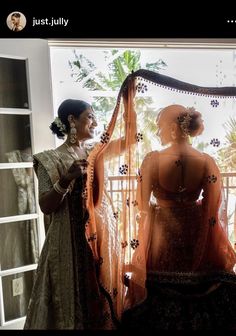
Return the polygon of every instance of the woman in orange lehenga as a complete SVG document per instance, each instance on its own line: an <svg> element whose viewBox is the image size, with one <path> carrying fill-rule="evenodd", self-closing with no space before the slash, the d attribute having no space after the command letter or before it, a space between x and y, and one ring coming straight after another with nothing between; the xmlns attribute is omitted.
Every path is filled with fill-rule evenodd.
<svg viewBox="0 0 236 336"><path fill-rule="evenodd" d="M228 329L236 328L236 278L233 269L236 262L236 255L227 237L223 204L221 179L219 169L212 157L193 148L189 142L189 136L193 137L199 135L204 129L201 114L193 108L189 108L179 105L171 105L161 110L157 118L158 135L163 145L171 144L163 150L148 153L143 161L140 174L141 178L138 187L138 204L140 212L139 222L140 226L138 237L139 244L133 256L131 269L132 275L128 284L127 305L128 309L123 316L123 329L149 330L174 329L199 330L219 328ZM151 193L155 202L150 202ZM203 190L202 198L199 197Z"/></svg>
<svg viewBox="0 0 236 336"><path fill-rule="evenodd" d="M176 91L210 97L212 96L228 98L236 96L236 87L201 87L147 70L141 69L128 76L121 88L111 120L99 143L92 151L89 157L87 188L88 192L87 204L89 213L89 220L86 230L86 236L90 237L97 229L95 207L101 203L104 185L103 164L109 166L110 179L116 181L112 193L120 190L121 198L117 196L118 201L113 203L119 229L121 274L124 284L117 296L117 302L120 302L118 318L121 318L123 330L166 330L173 329L196 330L220 328L232 329L236 327L236 276L234 270L236 255L227 237L227 225L220 172L213 158L192 148L187 138L196 136L203 131L203 123L200 113L191 108L175 105L164 108L157 117L158 133L163 145L171 145L164 150L151 152L147 154L140 168L139 159L142 153L142 145L138 145L143 135L139 130L135 137L136 145L134 147L134 135L132 130L136 124L135 110L137 110L134 88L135 79L142 80L135 86L138 91L144 92L147 88L146 82ZM108 162L104 155L111 140L117 135L125 134L125 151L116 152L116 159ZM99 258L96 241L89 242L95 258ZM122 94L126 114L125 123L122 118L121 99ZM137 113L137 125L143 125L143 120L139 123L139 113ZM105 275L101 266L100 276ZM143 107L142 100L139 105Z"/></svg>

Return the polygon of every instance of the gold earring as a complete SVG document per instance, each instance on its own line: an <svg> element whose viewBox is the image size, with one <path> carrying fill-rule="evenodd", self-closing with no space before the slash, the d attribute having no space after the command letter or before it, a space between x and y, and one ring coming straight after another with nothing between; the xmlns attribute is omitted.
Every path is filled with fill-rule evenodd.
<svg viewBox="0 0 236 336"><path fill-rule="evenodd" d="M76 143L77 135L77 131L75 127L75 123L73 122L71 123L70 124L70 141L72 144Z"/></svg>
<svg viewBox="0 0 236 336"><path fill-rule="evenodd" d="M70 143L74 144L75 142L76 144L77 134L77 130L75 126L76 126L73 120L72 121L72 117L71 116L69 120L70 126L70 137L69 135Z"/></svg>

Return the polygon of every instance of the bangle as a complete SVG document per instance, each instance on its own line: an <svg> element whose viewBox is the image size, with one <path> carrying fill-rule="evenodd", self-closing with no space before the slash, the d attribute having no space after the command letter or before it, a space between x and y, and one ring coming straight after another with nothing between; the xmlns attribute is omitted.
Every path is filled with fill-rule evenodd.
<svg viewBox="0 0 236 336"><path fill-rule="evenodd" d="M60 183L59 185L59 180L55 182L53 186L54 190L59 194L64 196L68 193L69 189L70 188L65 188L61 187Z"/></svg>

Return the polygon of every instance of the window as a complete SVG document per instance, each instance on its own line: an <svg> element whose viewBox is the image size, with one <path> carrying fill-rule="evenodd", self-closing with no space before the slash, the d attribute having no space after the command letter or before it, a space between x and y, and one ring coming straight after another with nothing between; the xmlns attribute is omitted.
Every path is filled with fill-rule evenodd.
<svg viewBox="0 0 236 336"><path fill-rule="evenodd" d="M144 68L156 71L168 76L196 85L209 87L216 86L235 86L236 80L236 51L232 49L199 47L191 48L176 47L170 48L166 47L149 47L131 48L102 46L80 47L75 45L58 46L52 43L50 50L53 84L53 94L55 114L59 105L64 99L73 98L86 100L92 104L100 121L99 134L108 122L114 107L120 85L128 74L140 68ZM183 94L161 88L156 95L157 89L149 85L148 90L137 94L144 102L142 110L148 112L143 119L143 123L140 128L145 129L147 142L146 152L161 146L153 135L155 127L155 117L158 110L164 106L175 103L195 107L202 113L205 124L205 130L202 136L193 139L193 146L214 156L220 166L225 186L229 224L229 236L233 245L233 225L235 214L236 191L235 154L233 148L235 140L236 126L235 98L230 99L205 97Z"/></svg>

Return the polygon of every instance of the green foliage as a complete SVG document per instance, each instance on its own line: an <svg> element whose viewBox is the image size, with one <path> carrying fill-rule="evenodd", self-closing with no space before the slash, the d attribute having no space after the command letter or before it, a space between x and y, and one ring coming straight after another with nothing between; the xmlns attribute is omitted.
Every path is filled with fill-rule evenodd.
<svg viewBox="0 0 236 336"><path fill-rule="evenodd" d="M204 150L210 145L208 143L204 142L200 142L194 147L198 150L204 152Z"/></svg>
<svg viewBox="0 0 236 336"><path fill-rule="evenodd" d="M225 135L226 141L226 146L222 148L218 151L218 158L217 158L219 166L220 166L220 170L224 172L231 172L236 170L236 119L232 117L230 117L228 121L224 124L223 125L226 131L226 137Z"/></svg>
<svg viewBox="0 0 236 336"><path fill-rule="evenodd" d="M232 117L230 117L229 121L228 121L223 125L226 130L226 139L230 144L234 144L236 148L236 119L235 119Z"/></svg>
<svg viewBox="0 0 236 336"><path fill-rule="evenodd" d="M163 60L159 59L157 62L153 63L146 63L146 68L151 71L157 71L155 70L159 69L163 67L166 67L167 65Z"/></svg>
<svg viewBox="0 0 236 336"><path fill-rule="evenodd" d="M77 81L79 82L86 77L94 70L96 69L95 65L83 55L77 55L76 51L75 50L73 51L74 57L74 61L69 61L69 65L72 71L71 77L72 76Z"/></svg>
<svg viewBox="0 0 236 336"><path fill-rule="evenodd" d="M135 71L141 68L141 52L138 50L126 50L122 51L115 49L104 51L104 59L108 64L107 72L103 72L96 68L95 64L83 55L74 51L74 60L68 62L72 72L72 76L77 81L83 83L83 86L91 90L110 91L118 91L126 77L133 71ZM142 121L142 125L138 125L138 128L142 130L143 136L143 144L145 147L145 151L151 150L150 140L156 131L155 119L157 114L156 110L152 107L153 101L151 97L138 97L136 100L136 110L139 111L140 115L138 119ZM116 98L112 97L96 97L92 105L95 111L97 112L99 121L105 125L109 120L115 106ZM163 60L159 59L153 63L146 63L145 68L157 72L167 66Z"/></svg>

